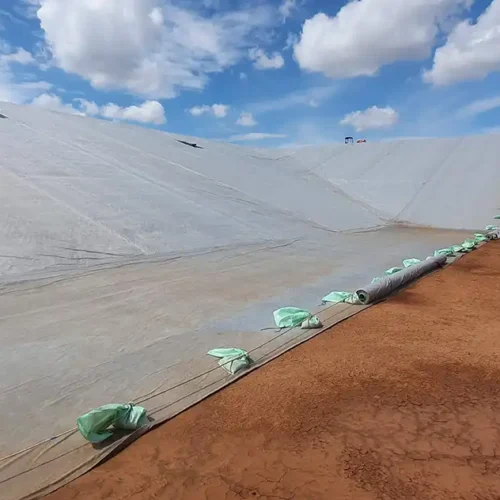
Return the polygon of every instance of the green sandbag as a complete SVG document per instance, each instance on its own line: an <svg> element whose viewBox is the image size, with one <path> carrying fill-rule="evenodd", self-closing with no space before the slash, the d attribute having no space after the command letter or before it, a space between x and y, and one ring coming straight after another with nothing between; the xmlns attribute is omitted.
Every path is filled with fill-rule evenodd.
<svg viewBox="0 0 500 500"><path fill-rule="evenodd" d="M493 217L493 218L497 220L500 220L500 214Z"/></svg>
<svg viewBox="0 0 500 500"><path fill-rule="evenodd" d="M470 239L466 239L463 243L462 246L466 251L470 251L476 248L476 243L474 240Z"/></svg>
<svg viewBox="0 0 500 500"><path fill-rule="evenodd" d="M474 235L474 240L477 242L482 242L489 241L487 237L483 234L481 233L477 233L475 234Z"/></svg>
<svg viewBox="0 0 500 500"><path fill-rule="evenodd" d="M403 262L403 266L406 268L408 268L420 263L421 261L420 259L412 258L408 259L405 259Z"/></svg>
<svg viewBox="0 0 500 500"><path fill-rule="evenodd" d="M461 245L453 245L450 247L455 253L459 253L464 252L467 250Z"/></svg>
<svg viewBox="0 0 500 500"><path fill-rule="evenodd" d="M276 325L280 328L293 327L300 325L307 319L312 316L308 311L293 307L284 307L273 312Z"/></svg>
<svg viewBox="0 0 500 500"><path fill-rule="evenodd" d="M113 424L115 428L120 429L131 430L135 430L142 427L148 423L149 421L146 415L146 409L140 406L130 405L126 405L130 407L130 409L119 417L117 421Z"/></svg>
<svg viewBox="0 0 500 500"><path fill-rule="evenodd" d="M323 327L323 325L319 318L316 316L312 316L304 321L301 326L302 329L318 329Z"/></svg>
<svg viewBox="0 0 500 500"><path fill-rule="evenodd" d="M486 231L493 231L497 229L498 227L494 225L487 225L485 228Z"/></svg>
<svg viewBox="0 0 500 500"><path fill-rule="evenodd" d="M453 248L442 248L444 249L437 250L434 252L434 256L436 257L442 255L449 257L450 256L454 256L455 254L455 250L454 252Z"/></svg>
<svg viewBox="0 0 500 500"><path fill-rule="evenodd" d="M113 435L113 431L110 426L118 429L135 430L147 424L146 409L140 406L135 406L132 404L108 404L94 409L78 418L77 423L78 428L83 437L92 443L99 443L109 438Z"/></svg>
<svg viewBox="0 0 500 500"><path fill-rule="evenodd" d="M231 374L234 374L250 365L251 361L246 351L236 348L218 348L210 351L207 354L214 357L220 358L219 365Z"/></svg>
<svg viewBox="0 0 500 500"><path fill-rule="evenodd" d="M322 299L323 303L332 303L334 304L339 303L360 304L359 300L355 294L349 292L341 291L333 291Z"/></svg>
<svg viewBox="0 0 500 500"><path fill-rule="evenodd" d="M391 275L401 271L403 269L398 267L394 267L385 271L386 276L387 275Z"/></svg>

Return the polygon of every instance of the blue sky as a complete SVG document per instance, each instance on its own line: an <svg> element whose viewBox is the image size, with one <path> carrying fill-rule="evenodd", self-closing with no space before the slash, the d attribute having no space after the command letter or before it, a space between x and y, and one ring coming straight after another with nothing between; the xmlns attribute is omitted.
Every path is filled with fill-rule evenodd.
<svg viewBox="0 0 500 500"><path fill-rule="evenodd" d="M172 132L262 146L278 146L314 144L343 140L346 135L372 140L385 140L398 137L451 136L500 130L500 0L355 0L351 1L321 0L14 0L0 8L0 100L40 106L59 111L127 121Z"/></svg>

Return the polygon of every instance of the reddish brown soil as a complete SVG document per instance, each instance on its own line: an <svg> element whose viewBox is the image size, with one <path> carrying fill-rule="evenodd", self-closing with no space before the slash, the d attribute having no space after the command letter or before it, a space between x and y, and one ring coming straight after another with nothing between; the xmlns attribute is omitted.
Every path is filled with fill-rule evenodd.
<svg viewBox="0 0 500 500"><path fill-rule="evenodd" d="M116 457L48 497L52 500L144 499L193 500L270 499L274 500L413 499L479 500L500 499L500 242L488 244L450 267L431 275L395 297L360 314L286 354L143 437Z"/></svg>

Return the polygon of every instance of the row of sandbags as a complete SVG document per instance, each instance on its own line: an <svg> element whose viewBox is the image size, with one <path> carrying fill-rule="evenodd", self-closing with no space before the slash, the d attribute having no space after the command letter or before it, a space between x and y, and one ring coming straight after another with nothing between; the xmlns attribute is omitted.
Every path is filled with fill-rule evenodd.
<svg viewBox="0 0 500 500"><path fill-rule="evenodd" d="M428 258L423 261L413 258L403 260L402 267L393 267L385 271L384 276L374 278L370 284L353 292L333 291L321 299L324 304L335 304L342 303L366 305L386 297L409 282L414 280L421 276L446 263L448 257L453 257L457 254L469 252L475 249L479 244L494 238L498 238L498 226L490 225L485 228L486 234L476 233L473 238L467 239L461 244L434 251L434 256ZM77 427L84 438L93 443L99 443L112 437L116 429L135 430L149 424L145 408L130 403L128 404L108 404L92 410L77 419ZM323 325L318 317L306 310L294 307L283 307L273 312L275 324L278 329L301 327L305 329L321 328ZM219 359L219 365L230 374L235 374L249 367L252 361L248 353L242 349L234 348L218 348L210 351L206 354ZM500 220L500 215L494 217Z"/></svg>

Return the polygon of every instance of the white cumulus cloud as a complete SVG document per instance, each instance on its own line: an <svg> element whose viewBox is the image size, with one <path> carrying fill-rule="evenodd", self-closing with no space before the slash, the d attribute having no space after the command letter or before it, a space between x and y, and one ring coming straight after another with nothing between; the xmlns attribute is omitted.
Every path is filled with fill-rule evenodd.
<svg viewBox="0 0 500 500"><path fill-rule="evenodd" d="M84 113L74 108L71 104L67 104L63 102L59 96L53 94L43 93L32 100L31 104L35 106L55 111L72 114L79 115L83 115Z"/></svg>
<svg viewBox="0 0 500 500"><path fill-rule="evenodd" d="M397 111L390 107L381 108L374 106L363 111L356 111L346 115L340 123L342 125L346 125L354 127L357 132L373 129L378 129L391 127L397 123L399 118Z"/></svg>
<svg viewBox="0 0 500 500"><path fill-rule="evenodd" d="M500 71L500 0L494 0L476 22L465 20L455 26L449 35L444 46L437 49L435 54L432 68L424 73L424 80L435 85L447 85L462 81L484 79L489 73Z"/></svg>
<svg viewBox="0 0 500 500"><path fill-rule="evenodd" d="M248 112L242 112L239 117L236 123L241 126L250 127L257 125L257 122L254 117L252 113Z"/></svg>
<svg viewBox="0 0 500 500"><path fill-rule="evenodd" d="M249 134L234 135L229 138L230 143L231 142L256 141L271 138L286 138L287 136L283 134L263 133L247 133Z"/></svg>
<svg viewBox="0 0 500 500"><path fill-rule="evenodd" d="M189 109L190 114L197 117L202 115L211 111L211 110L210 106L206 105L202 105L204 106L195 106Z"/></svg>
<svg viewBox="0 0 500 500"><path fill-rule="evenodd" d="M165 111L162 105L157 101L146 101L138 106L134 105L126 107L121 107L114 103L109 103L100 107L94 102L79 98L74 99L72 103L64 103L60 97L55 94L44 93L32 99L31 104L36 106L55 111L79 115L100 116L112 120L131 121L145 124L149 123L159 125L166 123Z"/></svg>
<svg viewBox="0 0 500 500"><path fill-rule="evenodd" d="M212 110L214 114L214 116L218 118L222 118L226 117L229 109L228 105L219 104L215 104L213 105L212 106Z"/></svg>
<svg viewBox="0 0 500 500"><path fill-rule="evenodd" d="M400 60L420 60L429 56L441 27L450 22L458 12L470 6L474 0L358 0L348 2L333 18L321 12L304 22L300 39L294 47L295 58L302 69L313 72L321 72L332 78L343 78L375 75L381 66Z"/></svg>
<svg viewBox="0 0 500 500"><path fill-rule="evenodd" d="M230 106L222 104L214 104L209 106L210 105L194 106L188 110L190 114L197 117L207 113L212 114L217 118L223 118L227 116Z"/></svg>
<svg viewBox="0 0 500 500"><path fill-rule="evenodd" d="M74 100L79 106L82 112L86 115L92 116L99 115L100 113L100 107L94 102L79 98L74 99Z"/></svg>
<svg viewBox="0 0 500 500"><path fill-rule="evenodd" d="M253 48L249 50L249 56L252 61L254 61L254 67L260 70L279 69L283 67L285 63L283 57L279 52L275 52L268 56L262 49L258 48Z"/></svg>
<svg viewBox="0 0 500 500"><path fill-rule="evenodd" d="M140 123L150 123L158 125L166 123L165 111L162 105L157 101L146 101L138 106L133 105L126 107L121 107L111 103L100 108L99 115L109 119L132 121Z"/></svg>
<svg viewBox="0 0 500 500"><path fill-rule="evenodd" d="M65 71L76 74L88 80L97 89L119 89L150 98L172 98L184 89L201 90L208 81L210 74L223 70L239 62L255 43L262 29L272 24L272 9L263 5L237 10L217 12L209 16L204 10L199 12L161 0L41 0L37 13L47 46L53 57L52 63Z"/></svg>

